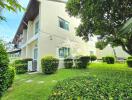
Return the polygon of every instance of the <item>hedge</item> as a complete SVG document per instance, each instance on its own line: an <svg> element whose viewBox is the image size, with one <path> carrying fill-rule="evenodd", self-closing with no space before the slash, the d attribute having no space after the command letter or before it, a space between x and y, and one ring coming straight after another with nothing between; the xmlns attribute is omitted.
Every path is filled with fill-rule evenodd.
<svg viewBox="0 0 132 100"><path fill-rule="evenodd" d="M10 67L9 67L6 73L7 83L7 88L11 87L14 80L15 74L15 70L12 66Z"/></svg>
<svg viewBox="0 0 132 100"><path fill-rule="evenodd" d="M97 60L97 57L95 55L91 55L90 58L90 60L91 62Z"/></svg>
<svg viewBox="0 0 132 100"><path fill-rule="evenodd" d="M71 68L72 68L73 64L73 59L67 58L68 59L64 59L64 65L66 69Z"/></svg>
<svg viewBox="0 0 132 100"><path fill-rule="evenodd" d="M4 47L3 43L0 41L0 100L3 94L11 85L13 81L14 77L14 75L12 69L9 68L9 60L8 55L5 48Z"/></svg>
<svg viewBox="0 0 132 100"><path fill-rule="evenodd" d="M112 80L109 78L100 78L92 77L88 76L90 77L78 77L70 79L68 79L58 82L56 86L53 89L51 94L48 99L49 100L131 100L132 98L132 90L131 85L132 87L132 83L131 79L129 80L121 80L117 78ZM122 84L123 82L121 81L125 81L124 84Z"/></svg>
<svg viewBox="0 0 132 100"><path fill-rule="evenodd" d="M28 61L32 61L32 58L28 58L24 59L16 60L14 61L14 65L16 72L16 74L23 74L27 72L28 70Z"/></svg>
<svg viewBox="0 0 132 100"><path fill-rule="evenodd" d="M76 68L82 69L83 68L87 68L87 64L89 63L90 59L90 57L88 56L82 56L77 59L75 59L75 64Z"/></svg>
<svg viewBox="0 0 132 100"><path fill-rule="evenodd" d="M132 59L127 59L127 61L126 61L128 66L132 68Z"/></svg>
<svg viewBox="0 0 132 100"><path fill-rule="evenodd" d="M128 58L128 59L132 59L132 56L131 56L129 57Z"/></svg>
<svg viewBox="0 0 132 100"><path fill-rule="evenodd" d="M106 62L108 64L114 64L115 62L115 58L111 56L105 56L107 57L102 57L103 62Z"/></svg>
<svg viewBox="0 0 132 100"><path fill-rule="evenodd" d="M59 60L58 59L51 56L47 56L43 58L42 57L41 62L42 72L45 74L52 74L56 72L58 68L59 62Z"/></svg>

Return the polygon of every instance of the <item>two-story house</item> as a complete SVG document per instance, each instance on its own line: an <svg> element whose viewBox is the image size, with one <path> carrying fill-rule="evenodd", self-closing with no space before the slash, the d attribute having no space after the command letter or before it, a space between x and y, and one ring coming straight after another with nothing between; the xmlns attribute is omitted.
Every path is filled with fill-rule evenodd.
<svg viewBox="0 0 132 100"><path fill-rule="evenodd" d="M96 54L95 43L92 42L90 43L88 43L84 41L79 37L78 38L75 34L75 28L77 28L80 22L80 20L76 18L72 17L69 16L65 10L66 3L65 0L64 1L56 0L30 0L30 2L27 8L27 10L22 20L15 36L13 42L16 46L16 47L21 48L21 58L33 58L34 64L33 64L35 68L34 70L38 71L40 70L41 62L41 58L45 56L50 55L54 56L60 59L71 56L73 57L79 55L85 55ZM94 44L92 45L91 43L92 43Z"/></svg>

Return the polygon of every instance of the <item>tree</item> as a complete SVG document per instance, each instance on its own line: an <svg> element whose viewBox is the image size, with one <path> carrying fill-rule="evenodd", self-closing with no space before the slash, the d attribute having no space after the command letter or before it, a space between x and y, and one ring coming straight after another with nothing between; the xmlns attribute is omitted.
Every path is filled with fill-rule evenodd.
<svg viewBox="0 0 132 100"><path fill-rule="evenodd" d="M7 19L3 16L2 15L2 10L5 9L9 10L10 11L16 12L17 10L21 10L20 11L24 9L18 2L17 0L0 0L0 20L5 20Z"/></svg>
<svg viewBox="0 0 132 100"><path fill-rule="evenodd" d="M70 16L78 17L81 18L81 23L77 29L77 35L83 37L83 39L87 41L89 40L88 36L100 35L100 40L97 44L97 47L102 49L106 47L109 43L112 47L119 46L121 46L125 52L126 52L131 55L132 55L132 24L128 23L129 22L131 17L132 17L132 0L69 0L67 3L66 9ZM128 28L127 26L127 31L123 31L126 30L126 28L125 23L127 23Z"/></svg>

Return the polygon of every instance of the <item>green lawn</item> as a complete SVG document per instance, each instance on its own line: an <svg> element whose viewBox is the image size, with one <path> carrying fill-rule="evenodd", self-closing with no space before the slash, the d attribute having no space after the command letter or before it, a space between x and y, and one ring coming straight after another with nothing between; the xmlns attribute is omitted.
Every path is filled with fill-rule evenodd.
<svg viewBox="0 0 132 100"><path fill-rule="evenodd" d="M103 77L115 78L122 77L121 79L128 79L128 78L132 79L132 68L128 68L125 64L118 64L110 65L99 63L94 63L89 66L88 69L83 70L71 69L60 69L56 74L50 75L44 75L40 73L36 74L31 74L17 75L16 77L12 88L8 90L8 92L3 96L2 100L47 100L48 97L51 92L52 88L54 87L57 82L65 79L70 78L77 76L92 76L104 78Z"/></svg>

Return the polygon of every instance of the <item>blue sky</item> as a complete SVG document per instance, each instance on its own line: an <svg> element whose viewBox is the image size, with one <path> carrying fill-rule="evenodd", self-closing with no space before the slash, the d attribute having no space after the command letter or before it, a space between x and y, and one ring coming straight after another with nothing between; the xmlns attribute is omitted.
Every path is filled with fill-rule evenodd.
<svg viewBox="0 0 132 100"><path fill-rule="evenodd" d="M24 13L24 11L22 12L16 12L18 13L10 12L5 10L4 12L3 10L3 14L6 18L6 22L4 21L0 22L0 39L2 39L6 41L12 41L13 38L16 32L22 18ZM28 2L30 1L28 0L18 0L23 7L27 7Z"/></svg>

